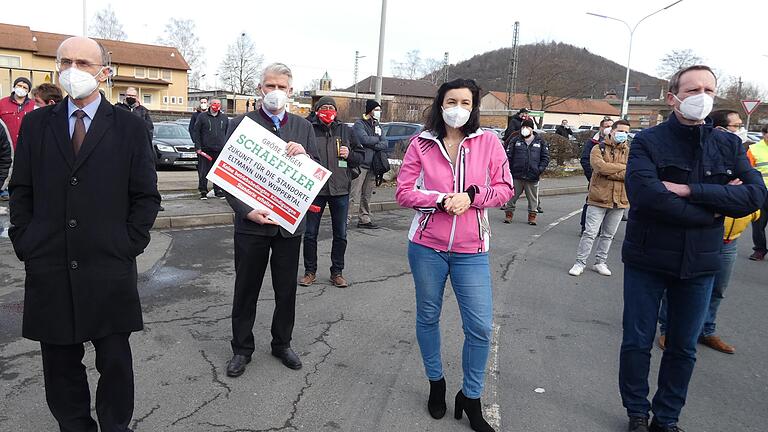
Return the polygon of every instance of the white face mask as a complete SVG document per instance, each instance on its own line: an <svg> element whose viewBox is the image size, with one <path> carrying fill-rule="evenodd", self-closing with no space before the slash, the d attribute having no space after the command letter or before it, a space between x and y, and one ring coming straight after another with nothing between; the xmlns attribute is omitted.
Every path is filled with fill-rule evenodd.
<svg viewBox="0 0 768 432"><path fill-rule="evenodd" d="M681 100L675 95L672 96L680 102L678 110L683 117L692 121L700 121L705 119L712 110L714 101L713 97L705 93L700 93L690 96L683 100Z"/></svg>
<svg viewBox="0 0 768 432"><path fill-rule="evenodd" d="M208 108L208 104L206 103L201 103L200 105L200 109L203 110L207 110Z"/></svg>
<svg viewBox="0 0 768 432"><path fill-rule="evenodd" d="M96 75L92 75L87 72L78 69L74 67L70 67L70 68L60 72L60 83L62 87L69 95L73 99L82 99L92 94L94 90L98 87L98 82L96 78L101 72L100 70Z"/></svg>
<svg viewBox="0 0 768 432"><path fill-rule="evenodd" d="M520 133L523 137L527 138L528 137L532 134L532 132L531 128L527 127L523 127L520 131Z"/></svg>
<svg viewBox="0 0 768 432"><path fill-rule="evenodd" d="M603 136L607 136L611 133L612 129L611 127L605 127L602 132Z"/></svg>
<svg viewBox="0 0 768 432"><path fill-rule="evenodd" d="M282 111L286 104L288 99L288 95L283 91L277 89L265 94L262 91L263 97L263 103L266 109L270 111L275 112Z"/></svg>
<svg viewBox="0 0 768 432"><path fill-rule="evenodd" d="M381 110L376 110L372 111L372 117L378 121L381 117Z"/></svg>
<svg viewBox="0 0 768 432"><path fill-rule="evenodd" d="M23 98L27 96L28 92L26 89L19 87L15 87L14 90L14 92L18 97Z"/></svg>
<svg viewBox="0 0 768 432"><path fill-rule="evenodd" d="M748 131L744 128L743 127L738 130L735 132L731 132L736 135L741 139L742 143L745 143L748 139Z"/></svg>
<svg viewBox="0 0 768 432"><path fill-rule="evenodd" d="M465 125L469 119L472 112L460 106L455 106L448 108L443 108L442 112L442 116L445 123L449 126L453 128L459 128Z"/></svg>

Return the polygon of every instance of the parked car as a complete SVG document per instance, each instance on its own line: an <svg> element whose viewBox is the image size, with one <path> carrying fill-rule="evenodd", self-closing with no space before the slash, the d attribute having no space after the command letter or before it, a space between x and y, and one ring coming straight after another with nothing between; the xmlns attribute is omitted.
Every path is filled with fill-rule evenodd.
<svg viewBox="0 0 768 432"><path fill-rule="evenodd" d="M396 156L400 153L404 153L412 137L419 134L423 129L423 125L415 123L397 122L390 122L388 123L381 123L382 133L388 143L387 155L390 157Z"/></svg>
<svg viewBox="0 0 768 432"><path fill-rule="evenodd" d="M190 124L191 118L192 117L187 117L189 118L182 118L174 120L173 122L183 125L183 126L188 128Z"/></svg>
<svg viewBox="0 0 768 432"><path fill-rule="evenodd" d="M156 163L157 167L185 166L197 167L197 156L195 152L195 148L190 135L187 129L184 125L177 122L160 122L154 124L153 140L152 142L157 156Z"/></svg>
<svg viewBox="0 0 768 432"><path fill-rule="evenodd" d="M599 126L584 125L580 125L582 126L579 126L578 130L573 132L578 132L588 130L595 131L599 131Z"/></svg>
<svg viewBox="0 0 768 432"><path fill-rule="evenodd" d="M485 131L490 131L494 133L499 139L499 140L503 140L502 136L503 138L504 129L499 128L487 127L482 127L481 129Z"/></svg>
<svg viewBox="0 0 768 432"><path fill-rule="evenodd" d="M748 132L747 135L748 138L747 143L751 144L756 143L763 139L763 136L761 132Z"/></svg>

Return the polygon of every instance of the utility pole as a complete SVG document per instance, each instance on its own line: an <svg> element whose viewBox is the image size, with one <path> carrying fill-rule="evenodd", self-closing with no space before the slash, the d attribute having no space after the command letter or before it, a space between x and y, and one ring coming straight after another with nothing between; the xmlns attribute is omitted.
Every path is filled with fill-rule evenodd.
<svg viewBox="0 0 768 432"><path fill-rule="evenodd" d="M511 105L513 100L513 95L515 91L517 75L518 54L519 34L519 21L515 21L513 29L513 35L512 44L510 52L510 56L508 65L506 89L507 93L507 102L506 100L507 109L511 110L512 109Z"/></svg>
<svg viewBox="0 0 768 432"><path fill-rule="evenodd" d="M87 37L87 21L86 4L86 0L82 0L82 7L83 17L82 22L83 26L82 31L82 35L83 37Z"/></svg>
<svg viewBox="0 0 768 432"><path fill-rule="evenodd" d="M737 97L740 101L742 98L742 86L743 84L741 76L738 78Z"/></svg>
<svg viewBox="0 0 768 432"><path fill-rule="evenodd" d="M354 79L355 99L359 98L358 97L358 81L359 63L359 59L365 58L367 56L360 56L358 51L356 49L355 53L354 74Z"/></svg>
<svg viewBox="0 0 768 432"><path fill-rule="evenodd" d="M381 104L382 88L382 83L384 48L386 21L386 10L387 0L382 0L380 27L377 74L376 81L375 100Z"/></svg>
<svg viewBox="0 0 768 432"><path fill-rule="evenodd" d="M444 66L443 64L444 71L443 82L447 82L448 80L449 57L449 52L446 51L444 54Z"/></svg>

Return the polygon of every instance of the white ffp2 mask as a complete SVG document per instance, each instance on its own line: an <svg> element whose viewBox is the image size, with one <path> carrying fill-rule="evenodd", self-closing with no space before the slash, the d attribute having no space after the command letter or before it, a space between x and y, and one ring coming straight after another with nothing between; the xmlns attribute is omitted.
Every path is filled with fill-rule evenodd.
<svg viewBox="0 0 768 432"><path fill-rule="evenodd" d="M712 110L714 101L713 97L705 93L698 93L698 94L690 96L683 100L681 100L675 95L672 96L680 102L678 110L682 115L685 118L692 121L700 121L705 119Z"/></svg>
<svg viewBox="0 0 768 432"><path fill-rule="evenodd" d="M455 128L459 128L465 125L470 118L471 112L462 107L458 106L447 108L443 108L442 112L442 116L445 123L449 126Z"/></svg>
<svg viewBox="0 0 768 432"><path fill-rule="evenodd" d="M82 99L90 95L98 86L98 82L96 78L101 72L101 71L95 75L92 75L87 72L78 69L74 67L71 67L59 73L60 75L59 79L62 87L69 95L73 99Z"/></svg>

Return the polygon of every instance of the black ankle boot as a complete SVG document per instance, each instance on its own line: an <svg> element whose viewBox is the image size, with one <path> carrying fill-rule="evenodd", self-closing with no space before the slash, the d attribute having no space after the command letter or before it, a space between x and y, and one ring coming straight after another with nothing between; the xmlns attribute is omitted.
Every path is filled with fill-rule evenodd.
<svg viewBox="0 0 768 432"><path fill-rule="evenodd" d="M431 416L436 419L441 419L445 414L447 409L445 400L446 382L444 378L439 379L441 380L435 381L430 380L430 391L428 403L428 410Z"/></svg>
<svg viewBox="0 0 768 432"><path fill-rule="evenodd" d="M462 412L466 412L468 419L469 419L472 430L478 432L496 432L484 419L482 413L482 408L480 399L471 399L466 397L460 389L455 398L455 408L454 413L455 419L460 420L462 417Z"/></svg>

